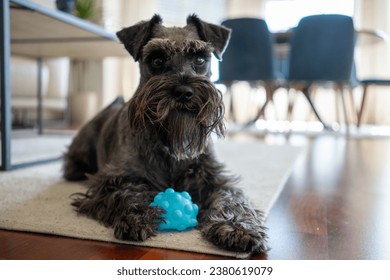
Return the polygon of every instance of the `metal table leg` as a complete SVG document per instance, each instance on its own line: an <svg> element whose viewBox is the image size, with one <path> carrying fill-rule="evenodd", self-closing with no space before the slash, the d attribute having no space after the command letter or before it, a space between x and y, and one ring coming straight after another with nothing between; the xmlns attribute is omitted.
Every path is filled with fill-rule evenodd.
<svg viewBox="0 0 390 280"><path fill-rule="evenodd" d="M43 67L43 61L41 57L40 56L37 60L38 66L38 82L37 95L38 100L37 105L37 127L38 133L39 135L43 134L43 88L42 84L43 74L42 75Z"/></svg>
<svg viewBox="0 0 390 280"><path fill-rule="evenodd" d="M29 166L31 165L45 163L55 161L61 158L60 156L49 159L40 160L17 164L11 164L11 98L10 75L10 35L9 0L0 0L0 80L0 91L1 89L0 103L1 117L0 121L1 145L1 163L0 170L9 170ZM42 59L38 58L38 63L38 101L38 133L42 134L42 101L43 97L42 88Z"/></svg>
<svg viewBox="0 0 390 280"><path fill-rule="evenodd" d="M0 58L1 56L0 65L0 71L1 109L1 163L0 170L7 170L11 169L11 102L10 79L10 30L9 7L9 0L0 0Z"/></svg>

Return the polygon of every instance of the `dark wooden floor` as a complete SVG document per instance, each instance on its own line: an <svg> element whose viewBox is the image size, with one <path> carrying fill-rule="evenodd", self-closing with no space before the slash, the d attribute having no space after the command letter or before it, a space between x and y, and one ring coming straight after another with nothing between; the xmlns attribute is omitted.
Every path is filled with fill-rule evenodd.
<svg viewBox="0 0 390 280"><path fill-rule="evenodd" d="M322 136L308 141L306 155L299 159L280 197L271 211L267 221L269 229L269 242L272 249L265 255L254 256L253 259L390 259L390 139L348 139L344 137ZM88 241L37 234L22 233L0 230L0 259L221 259L222 257L209 255L175 251Z"/></svg>

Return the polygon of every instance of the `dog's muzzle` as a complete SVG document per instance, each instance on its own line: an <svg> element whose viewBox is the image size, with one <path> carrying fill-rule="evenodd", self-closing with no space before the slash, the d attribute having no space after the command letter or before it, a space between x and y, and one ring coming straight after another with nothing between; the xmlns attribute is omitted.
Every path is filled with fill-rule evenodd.
<svg viewBox="0 0 390 280"><path fill-rule="evenodd" d="M180 76L154 76L141 87L136 93L130 101L128 113L130 125L133 130L146 129L153 131L159 135L160 139L173 155L179 159L197 156L204 151L207 145L207 139L211 132L215 131L217 135L222 136L224 133L224 126L223 122L224 108L222 100L222 95L210 81L207 77L202 76L188 77L184 79Z"/></svg>

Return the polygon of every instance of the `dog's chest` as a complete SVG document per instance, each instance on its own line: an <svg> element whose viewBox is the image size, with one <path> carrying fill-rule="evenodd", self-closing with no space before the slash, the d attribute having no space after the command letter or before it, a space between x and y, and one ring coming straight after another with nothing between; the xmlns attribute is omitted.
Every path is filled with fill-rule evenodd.
<svg viewBox="0 0 390 280"><path fill-rule="evenodd" d="M160 157L152 156L147 159L147 163L145 165L145 175L150 183L156 186L160 190L164 190L169 187L173 188L177 191L185 190L187 188L181 185L186 179L194 173L194 165L196 165L196 160L186 160L178 161L168 157Z"/></svg>

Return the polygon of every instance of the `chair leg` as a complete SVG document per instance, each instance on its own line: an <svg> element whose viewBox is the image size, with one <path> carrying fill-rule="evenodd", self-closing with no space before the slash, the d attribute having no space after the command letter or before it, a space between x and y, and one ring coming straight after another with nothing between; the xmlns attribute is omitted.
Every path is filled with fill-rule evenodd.
<svg viewBox="0 0 390 280"><path fill-rule="evenodd" d="M265 119L265 111L266 107L270 102L275 108L275 104L273 98L273 94L274 90L273 86L269 83L267 82L264 87L266 92L266 101L264 105L263 106L263 115ZM277 114L275 109L275 115L277 119Z"/></svg>
<svg viewBox="0 0 390 280"><path fill-rule="evenodd" d="M322 124L326 130L331 130L331 127L323 121L318 112L310 96L311 94L309 88L311 86L306 86L302 91L304 95L308 101L313 111L317 118Z"/></svg>
<svg viewBox="0 0 390 280"><path fill-rule="evenodd" d="M340 113L339 98L340 97L338 93L338 89L337 87L332 89L336 90L334 91L336 92L335 97L335 107L336 121L337 123L341 123Z"/></svg>
<svg viewBox="0 0 390 280"><path fill-rule="evenodd" d="M288 101L287 114L286 118L290 123L292 120L292 116L294 108L295 103L295 99L296 95L295 94L291 94L291 88L287 88Z"/></svg>
<svg viewBox="0 0 390 280"><path fill-rule="evenodd" d="M265 116L265 110L269 102L273 102L273 86L268 83L266 83L264 87L266 92L266 99L264 103L257 113L255 118L246 123L246 126L249 126L253 124L259 119L263 116Z"/></svg>
<svg viewBox="0 0 390 280"><path fill-rule="evenodd" d="M347 134L349 134L349 120L347 112L347 109L345 100L343 87L341 86L342 85L338 86L338 91L340 94L342 102L343 110L344 114L344 118L346 127Z"/></svg>
<svg viewBox="0 0 390 280"><path fill-rule="evenodd" d="M268 97L272 103L274 110L275 114L275 118L277 121L281 120L281 119L278 113L274 99L274 94L277 88L277 87L273 86L275 85L269 84L268 89L266 87Z"/></svg>
<svg viewBox="0 0 390 280"><path fill-rule="evenodd" d="M235 121L235 117L233 97L233 93L231 88L231 84L227 84L226 86L227 90L226 88L226 93L229 97L230 95L230 104L229 113L229 117L234 123Z"/></svg>
<svg viewBox="0 0 390 280"><path fill-rule="evenodd" d="M355 104L355 99L353 95L353 88L351 87L349 87L349 93L351 104L351 114L352 116L351 123L357 123L357 110Z"/></svg>
<svg viewBox="0 0 390 280"><path fill-rule="evenodd" d="M262 117L260 116L264 116L266 106L267 106L269 101L268 97L265 101L265 102L258 112L255 118L254 117L251 121L247 122L246 126L249 126L253 124L259 119Z"/></svg>
<svg viewBox="0 0 390 280"><path fill-rule="evenodd" d="M366 83L363 87L363 93L360 109L358 113L357 127L359 128L361 123L362 116L365 105L366 98L368 87L368 86Z"/></svg>

